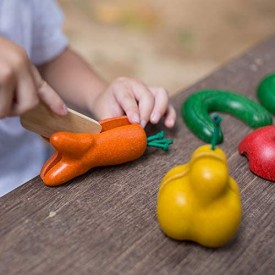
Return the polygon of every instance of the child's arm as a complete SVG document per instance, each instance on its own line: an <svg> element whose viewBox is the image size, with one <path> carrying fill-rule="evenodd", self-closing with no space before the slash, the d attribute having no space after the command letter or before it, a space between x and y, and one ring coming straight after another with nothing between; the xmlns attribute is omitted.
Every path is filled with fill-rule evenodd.
<svg viewBox="0 0 275 275"><path fill-rule="evenodd" d="M131 123L141 123L144 127L149 120L152 123L158 123L161 117L165 117L164 123L168 127L173 127L175 122L176 114L174 109L169 103L167 92L162 88L152 88L148 87L139 81L125 77L117 79L109 84L94 72L92 68L78 55L68 48L59 56L50 62L39 67L41 74L61 96L64 100L75 107L94 114L99 119L126 114Z"/></svg>
<svg viewBox="0 0 275 275"><path fill-rule="evenodd" d="M41 77L38 71L32 64L27 56L26 52L21 47L2 37L0 37L0 111L0 118L16 115L20 115L27 110L35 106L40 99L42 101L47 105L56 113L60 115L66 114L67 110L61 98L55 92Z"/></svg>

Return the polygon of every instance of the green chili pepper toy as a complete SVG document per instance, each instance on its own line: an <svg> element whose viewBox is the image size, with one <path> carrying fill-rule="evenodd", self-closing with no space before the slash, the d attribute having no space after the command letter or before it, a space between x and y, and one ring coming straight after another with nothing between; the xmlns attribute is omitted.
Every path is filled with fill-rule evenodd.
<svg viewBox="0 0 275 275"><path fill-rule="evenodd" d="M272 118L269 112L263 107L252 100L242 95L228 91L216 90L202 90L190 95L184 103L183 103L181 111L183 119L191 131L198 137L207 143L211 143L211 139L213 135L215 127L213 121L208 113L215 112L221 112L228 113L238 118L253 128L257 128L272 124ZM223 132L220 130L217 137L217 145L223 142Z"/></svg>

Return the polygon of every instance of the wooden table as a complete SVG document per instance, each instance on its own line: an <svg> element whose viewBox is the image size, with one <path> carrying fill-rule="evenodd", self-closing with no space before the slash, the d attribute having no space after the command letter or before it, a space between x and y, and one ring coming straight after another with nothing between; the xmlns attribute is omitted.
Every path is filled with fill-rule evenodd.
<svg viewBox="0 0 275 275"><path fill-rule="evenodd" d="M218 70L208 77L188 89L177 94L172 100L178 112L177 127L172 131L167 131L168 136L174 139L174 144L168 153L151 149L140 159L131 163L114 167L97 168L74 180L69 184L55 188L45 187L38 177L0 199L0 274L266 274L275 274L274 239L274 184L259 178L250 172L246 158L239 155L237 145L252 129L231 116L225 114L222 124L225 140L221 147L227 154L231 176L238 182L241 190L243 209L243 216L240 229L234 241L220 249L207 249L190 242L178 242L165 237L158 225L156 218L156 196L161 179L170 168L189 161L190 155L196 148L204 143L193 135L184 124L180 115L180 106L188 95L201 88L214 88L234 91L254 99L256 87L262 77L266 74L275 71L275 35ZM158 132L163 126L159 126L148 130L148 134Z"/></svg>

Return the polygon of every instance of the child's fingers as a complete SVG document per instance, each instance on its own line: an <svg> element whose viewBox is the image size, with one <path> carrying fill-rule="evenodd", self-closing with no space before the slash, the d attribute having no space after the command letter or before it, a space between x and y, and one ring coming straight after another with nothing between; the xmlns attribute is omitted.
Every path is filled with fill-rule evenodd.
<svg viewBox="0 0 275 275"><path fill-rule="evenodd" d="M167 91L163 88L160 88L153 87L149 88L151 92L155 97L155 103L153 111L150 118L151 123L155 124L159 122L160 119L163 115L165 117L164 122L165 126L169 128L171 128L174 126L176 118L176 112L173 106L169 104L169 99Z"/></svg>
<svg viewBox="0 0 275 275"><path fill-rule="evenodd" d="M38 87L38 93L40 100L46 104L53 112L59 115L66 115L67 113L67 108L63 101L47 83L48 82L42 81L44 82L40 82L40 84Z"/></svg>
<svg viewBox="0 0 275 275"><path fill-rule="evenodd" d="M43 102L54 112L59 115L63 115L67 114L67 108L65 104L58 94L43 80L39 73L37 69L33 66L32 69L33 73L34 81L36 85L38 96L42 102Z"/></svg>
<svg viewBox="0 0 275 275"><path fill-rule="evenodd" d="M0 102L1 117L19 115L30 109L36 105L38 101L38 99L31 74L32 73L27 70L22 69L17 75L11 70L9 75L5 74L2 69L1 75L2 79L1 80Z"/></svg>
<svg viewBox="0 0 275 275"><path fill-rule="evenodd" d="M165 125L170 128L174 126L175 123L176 113L173 107L169 105L169 101L168 94L166 90L162 88L154 88L156 87L149 88L141 82L134 79L126 78L119 78L111 85L107 91L111 92L115 99L118 105L127 116L131 123L140 123L144 128L149 120L154 124L158 123L161 117L165 116Z"/></svg>
<svg viewBox="0 0 275 275"><path fill-rule="evenodd" d="M150 117L150 122L154 124L157 124L162 116L166 113L168 106L168 101L169 101L167 92L164 88L150 87L149 89L152 94L154 95L155 101L154 107Z"/></svg>
<svg viewBox="0 0 275 275"><path fill-rule="evenodd" d="M95 105L95 106L92 110L92 112L95 116L97 119L101 120L114 117L121 116L125 114L124 110L122 108L115 97L113 96L110 97L109 94L110 93L106 94L101 93L103 94L99 97L98 96L98 100Z"/></svg>
<svg viewBox="0 0 275 275"><path fill-rule="evenodd" d="M112 90L114 95L118 103L124 111L128 117L129 121L132 123L140 123L144 128L149 120L152 111L154 106L154 97L152 94L143 83L134 79L126 78L119 78L114 82Z"/></svg>
<svg viewBox="0 0 275 275"><path fill-rule="evenodd" d="M129 86L121 86L121 89L114 90L113 94L114 94L116 100L119 105L123 110L131 123L140 123L139 109L135 98L131 90L131 87Z"/></svg>
<svg viewBox="0 0 275 275"><path fill-rule="evenodd" d="M137 81L133 83L132 88L135 97L138 103L138 105L140 116L140 123L142 127L145 127L149 120L153 109L154 107L155 101L154 97L147 87L142 83Z"/></svg>
<svg viewBox="0 0 275 275"><path fill-rule="evenodd" d="M26 70L21 70L18 76L17 86L15 90L12 107L12 115L20 115L28 110L32 108L37 104L39 100L36 89L31 70L25 69Z"/></svg>
<svg viewBox="0 0 275 275"><path fill-rule="evenodd" d="M0 87L0 118L4 118L7 116L11 115L12 106L13 98L13 88L7 87Z"/></svg>
<svg viewBox="0 0 275 275"><path fill-rule="evenodd" d="M15 86L14 88L15 83L12 78L12 76L6 71L5 73L6 68L0 68L0 118L3 118L9 115L10 115L12 106L13 96L15 88Z"/></svg>
<svg viewBox="0 0 275 275"><path fill-rule="evenodd" d="M0 115L1 117L13 115L20 115L37 104L40 99L56 113L62 115L66 113L66 107L61 99L43 80L35 67L31 63L24 49L3 38L0 37L1 50L2 48L4 49L0 53L0 88L1 86L0 95L1 102L0 105Z"/></svg>
<svg viewBox="0 0 275 275"><path fill-rule="evenodd" d="M149 92L145 92L143 98L142 95L139 99L139 105L140 119L140 123L142 127L145 127L149 120L153 109L154 107L154 98Z"/></svg>
<svg viewBox="0 0 275 275"><path fill-rule="evenodd" d="M176 117L176 112L173 106L169 104L167 110L165 117L164 123L167 128L171 128L175 125Z"/></svg>

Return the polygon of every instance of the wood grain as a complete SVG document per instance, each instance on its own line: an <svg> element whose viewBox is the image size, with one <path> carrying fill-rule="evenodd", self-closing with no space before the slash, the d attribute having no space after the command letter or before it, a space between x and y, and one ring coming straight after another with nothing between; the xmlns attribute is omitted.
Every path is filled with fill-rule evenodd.
<svg viewBox="0 0 275 275"><path fill-rule="evenodd" d="M175 96L172 100L178 112L177 125L175 129L167 132L168 137L175 140L168 153L149 148L143 157L134 162L114 167L97 168L61 187L51 188L44 186L38 177L0 199L0 274L7 274L212 274L275 274L274 237L274 184L257 177L249 171L246 159L238 154L236 145L252 130L240 121L228 115L223 115L222 129L226 140L220 146L227 154L231 176L238 182L241 190L243 213L241 227L235 239L228 245L219 249L207 249L190 242L176 242L164 236L159 227L156 218L156 196L161 179L170 168L188 161L192 152L203 143L192 134L184 124L180 115L180 107L185 98L198 89L207 88L225 89L240 93L256 100L255 91L258 83L265 74L275 71L275 35L218 70L205 79ZM163 129L162 126L147 128L148 135Z"/></svg>

